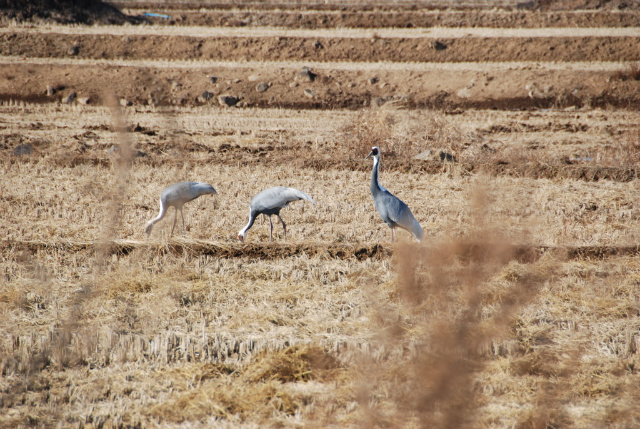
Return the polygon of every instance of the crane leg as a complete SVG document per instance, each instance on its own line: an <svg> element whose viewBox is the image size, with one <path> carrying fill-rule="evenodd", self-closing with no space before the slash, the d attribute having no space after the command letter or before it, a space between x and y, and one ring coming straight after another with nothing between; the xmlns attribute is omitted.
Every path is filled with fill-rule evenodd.
<svg viewBox="0 0 640 429"><path fill-rule="evenodd" d="M273 226L272 222L271 215L269 215L270 229L270 241L273 241L272 236Z"/></svg>
<svg viewBox="0 0 640 429"><path fill-rule="evenodd" d="M180 208L180 212L182 221L183 229L183 235L186 234L185 221L184 222L183 210L184 209Z"/></svg>
<svg viewBox="0 0 640 429"><path fill-rule="evenodd" d="M392 243L396 241L395 232L395 228L391 228Z"/></svg>
<svg viewBox="0 0 640 429"><path fill-rule="evenodd" d="M284 232L284 239L286 242L286 225L282 218L281 219L280 215L277 215L279 219L282 224Z"/></svg>
<svg viewBox="0 0 640 429"><path fill-rule="evenodd" d="M172 236L174 231L177 219L178 210L176 207L174 214L174 220L170 234L170 236Z"/></svg>

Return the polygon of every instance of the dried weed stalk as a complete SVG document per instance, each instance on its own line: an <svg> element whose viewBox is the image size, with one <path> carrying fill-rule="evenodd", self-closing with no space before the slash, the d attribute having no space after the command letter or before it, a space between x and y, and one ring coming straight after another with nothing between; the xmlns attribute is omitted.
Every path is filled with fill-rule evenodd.
<svg viewBox="0 0 640 429"><path fill-rule="evenodd" d="M621 139L620 144L610 157L611 163L617 166L625 168L632 168L637 169L640 162L640 128L637 127L625 134L623 139Z"/></svg>
<svg viewBox="0 0 640 429"><path fill-rule="evenodd" d="M635 63L627 65L624 69L616 71L612 74L611 79L614 80L626 81L631 80L640 80L640 63Z"/></svg>
<svg viewBox="0 0 640 429"><path fill-rule="evenodd" d="M537 295L540 286L550 274L551 268L545 265L534 265L522 275L515 277L501 290L494 290L487 285L508 266L514 257L513 248L510 244L496 240L493 234L494 226L485 218L483 205L486 200L481 193L476 200L476 229L467 237L435 245L428 250L412 244L403 244L396 247L395 259L398 276L396 292L399 307L394 311L383 303L378 310L381 327L377 348L386 352L382 355L365 357L362 364L363 387L358 399L365 412L363 427L431 427L450 428L477 427L477 411L480 406L477 377L485 367L489 350L509 335L514 315Z"/></svg>
<svg viewBox="0 0 640 429"><path fill-rule="evenodd" d="M344 143L339 147L346 156L361 159L367 155L373 146L378 146L386 149L390 146L393 140L393 126L395 121L391 112L384 110L379 110L373 113L369 112L360 112L354 121L344 126L341 131L344 137Z"/></svg>
<svg viewBox="0 0 640 429"><path fill-rule="evenodd" d="M408 158L430 151L434 159L439 159L440 153L445 152L454 155L461 151L465 143L463 134L443 113L435 111L422 112L419 116L399 112L390 108L382 108L377 110L360 112L353 121L349 123L340 130L340 145L338 150L348 157L360 159L366 156L374 145L382 148L384 155L389 157Z"/></svg>
<svg viewBox="0 0 640 429"><path fill-rule="evenodd" d="M103 244L97 253L94 263L97 268L95 281L87 281L74 293L67 304L67 312L50 327L48 337L41 337L26 344L15 347L16 352L2 359L0 366L4 375L13 374L24 374L29 378L37 377L38 373L48 366L53 366L58 369L68 368L86 363L94 348L95 333L98 327L86 324L87 303L91 302L95 296L93 284L98 282L98 274L106 264L110 253L108 247L119 225L122 201L125 194L132 156L131 143L127 134L123 117L113 100L113 114L120 137L121 157L116 170L117 175L115 185L107 196L106 216L102 223L103 229ZM6 294L6 299L27 307L29 302L19 303L25 299L19 294L14 297ZM46 284L48 280L45 275L39 282ZM57 261L63 264L67 262Z"/></svg>
<svg viewBox="0 0 640 429"><path fill-rule="evenodd" d="M120 223L123 199L126 194L126 190L133 157L133 144L131 140L131 136L127 129L125 117L115 99L115 97L109 97L109 104L114 122L114 126L118 133L118 137L120 141L120 156L116 159L115 170L116 174L115 183L106 197L107 205L106 209L107 215L103 225L102 240L104 243L103 250L99 256L103 263L107 253L106 243L110 241L118 227Z"/></svg>

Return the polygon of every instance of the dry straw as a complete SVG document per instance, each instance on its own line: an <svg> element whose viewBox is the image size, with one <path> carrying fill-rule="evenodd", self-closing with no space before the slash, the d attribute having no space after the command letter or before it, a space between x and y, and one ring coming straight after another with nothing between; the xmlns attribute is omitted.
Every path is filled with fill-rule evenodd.
<svg viewBox="0 0 640 429"><path fill-rule="evenodd" d="M91 144L78 159L105 158L111 143L122 142L110 126L112 115L90 107L80 118L69 108L46 112L24 105L5 114L14 123L43 121L45 129L18 128L28 137L49 139L50 152L33 158L3 158L2 225L11 241L2 243L0 426L54 426L62 422L78 427L266 427L634 427L637 421L639 328L637 235L636 184L605 180L589 182L560 175L552 179L450 170L408 172L398 167L385 169L385 183L407 202L426 229L425 245L387 243L388 229L375 213L368 190L370 163L324 168L299 168L277 158L282 154L327 158L342 144L326 130L340 123L335 114L317 113L325 122L314 128L310 117L294 112L177 112L174 124L152 109L126 112L158 135L127 134L132 146L151 152L154 161L58 163L56 151L71 153ZM395 148L396 161L432 147L450 148L463 162L480 156L482 144L499 151L539 137L540 125L550 121L598 147L607 130L601 112L584 127L584 112L426 112L423 119L408 111L381 109L358 120L355 113L339 112L362 123L362 138L353 139L367 154L374 137ZM263 183L295 185L319 200L318 207L290 207L292 238L286 243L264 244L269 228L258 226L252 242L243 248L234 242L250 199ZM162 233L152 242L142 242L144 223L156 212L158 194L167 181L191 177L222 184L220 201L194 202L186 236L169 241ZM196 134L202 122L240 128L244 133ZM526 148L525 160L556 156L551 145ZM558 244L581 245L566 254L547 251ZM620 123L632 124L633 114L605 113ZM251 133L251 128L268 120L274 132ZM264 160L245 167L232 159L256 156ZM109 251L96 251L95 242L109 243ZM190 156L187 149L192 142L201 146ZM418 137L410 145L401 146L406 136ZM358 158L355 145L344 157ZM290 132L292 122L304 131ZM622 132L633 137L633 125ZM191 136L178 133L183 125ZM520 165L519 157L505 161ZM277 153L280 144L291 148Z"/></svg>

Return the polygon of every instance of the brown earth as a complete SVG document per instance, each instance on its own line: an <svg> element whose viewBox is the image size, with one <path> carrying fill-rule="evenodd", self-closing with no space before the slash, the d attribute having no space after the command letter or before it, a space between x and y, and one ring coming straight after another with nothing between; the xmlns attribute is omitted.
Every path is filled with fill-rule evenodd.
<svg viewBox="0 0 640 429"><path fill-rule="evenodd" d="M343 12L351 10L362 11L406 11L419 12L423 10L432 10L445 11L449 10L462 11L479 11L490 9L501 11L527 10L532 11L570 11L577 10L628 11L639 10L637 2L626 0L546 0L532 2L524 0L470 0L458 2L453 2L446 0L423 0L408 2L379 2L363 0L327 0L320 2L306 2L302 3L294 0L268 1L257 0L239 4L232 0L196 2L186 1L174 2L168 1L163 3L162 7L168 10L177 9L249 9L259 11L283 9L298 11L330 10ZM140 0L115 0L110 3L122 8L132 8L153 9L159 7L159 3Z"/></svg>
<svg viewBox="0 0 640 429"><path fill-rule="evenodd" d="M361 11L343 10L334 12L314 11L305 11L301 13L293 11L276 11L266 10L259 14L246 11L219 11L203 10L199 11L160 9L156 6L149 8L166 17L149 17L144 15L148 9L127 9L128 14L143 17L154 24L161 25L241 27L266 26L292 28L402 28L457 27L534 28L575 27L620 27L639 26L638 12L621 10L616 13L584 10L578 13L554 11L548 12L503 11L500 15L493 12L475 10L469 11L462 10L453 12L448 10L430 11L397 11L387 12L375 10L365 12Z"/></svg>
<svg viewBox="0 0 640 429"><path fill-rule="evenodd" d="M66 0L41 0L25 2L11 0L0 1L0 20L15 20L19 22L34 20L62 23L113 24L148 22L156 24L199 26L266 26L294 28L377 28L450 27L492 27L515 28L580 27L622 27L638 25L637 2L621 0L609 1L551 1L531 2L517 1L507 2L497 7L496 2L469 2L459 3L428 1L389 4L352 1L348 2L296 3L246 2L212 3L182 2L146 3L142 1L118 1L104 2L97 0L70 1ZM127 10L128 16L121 13L115 7ZM145 15L149 12L156 13L162 17Z"/></svg>
<svg viewBox="0 0 640 429"><path fill-rule="evenodd" d="M219 95L231 95L240 99L239 107L326 109L355 109L398 101L406 108L475 109L527 109L561 107L637 108L640 104L640 38L632 33L628 36L570 35L571 31L552 37L437 37L416 33L416 37L381 37L373 31L371 37L346 37L341 34L342 24L359 29L374 25L402 27L399 23L379 22L369 16L347 11L328 14L356 19L352 22L330 21L312 28L329 28L320 36L214 36L199 37L183 36L164 20L156 20L150 29L167 34L144 34L144 28L129 34L91 34L76 28L70 35L54 28L45 30L14 27L0 33L0 54L6 57L0 73L0 100L21 100L41 103L62 101L71 91L93 103L104 104L106 92L134 104L194 106L216 103ZM486 25L505 28L542 28L551 20L568 28L590 23L623 27L637 24L638 12L627 8L622 12L593 11L582 13L557 12L559 17L551 18L547 12L499 11L447 11L440 13L408 11L372 12L407 20L403 15L459 19L460 26ZM291 21L295 9L282 11L272 24L289 29L306 28ZM242 16L263 17L260 13L239 10L220 14L238 14L240 21L233 23L217 21L213 25L242 26ZM316 78L311 81L296 75L304 65L311 65ZM312 10L304 18L325 21ZM563 68L560 64L576 62L582 64ZM490 16L494 23L484 23L482 16ZM247 22L252 26L270 24L266 22ZM203 15L219 13L208 9ZM45 96L47 85L53 89ZM206 99L198 99L206 90Z"/></svg>
<svg viewBox="0 0 640 429"><path fill-rule="evenodd" d="M602 37L464 38L444 39L422 38L347 38L245 37L199 38L178 36L64 34L17 31L0 33L0 54L7 57L0 73L0 99L39 102L59 101L71 92L103 105L106 91L135 104L193 106L217 102L217 95L232 95L242 100L237 106L276 107L315 109L358 108L395 101L408 108L477 108L520 109L576 106L637 108L640 104L640 72L633 62L640 60L640 37ZM304 64L313 66L312 80L296 75ZM597 69L600 62L626 62L608 70ZM557 63L580 61L583 65L562 69ZM45 86L49 86L58 94L45 96ZM206 90L211 101L198 99ZM469 63L483 64L474 69ZM261 81L264 88L256 90Z"/></svg>
<svg viewBox="0 0 640 429"><path fill-rule="evenodd" d="M318 37L313 39L290 37L236 37L206 38L144 35L140 36L37 34L18 32L0 35L0 55L30 57L100 59L175 60L258 61L369 62L423 62L427 63L456 62L482 62L490 58L492 62L519 61L555 62L560 61L640 61L640 37L587 37L483 38L477 37L450 39L418 38L380 38L376 36L368 39ZM69 52L70 47L76 47L74 54ZM437 42L443 45L441 49L435 48Z"/></svg>
<svg viewBox="0 0 640 429"><path fill-rule="evenodd" d="M320 65L312 69L317 78L312 82L299 82L296 76L301 67L276 65L272 67L259 64L247 68L210 66L206 67L133 67L120 63L74 65L74 61L53 62L47 65L16 59L0 69L0 99L45 103L59 102L73 91L80 97L89 97L92 104L105 104L105 97L112 95L137 105L169 105L184 106L217 105L219 95L231 95L240 98L239 107L326 109L376 107L388 102L395 102L407 108L469 109L529 109L573 106L635 108L640 105L640 74L632 67L618 71L527 70L527 66L481 71L440 69L426 70L342 70ZM267 88L261 92L256 89L259 82L264 82ZM47 85L53 89L53 95L45 95ZM210 99L198 99L206 90ZM217 79L212 84L210 75ZM539 87L539 93L530 93Z"/></svg>

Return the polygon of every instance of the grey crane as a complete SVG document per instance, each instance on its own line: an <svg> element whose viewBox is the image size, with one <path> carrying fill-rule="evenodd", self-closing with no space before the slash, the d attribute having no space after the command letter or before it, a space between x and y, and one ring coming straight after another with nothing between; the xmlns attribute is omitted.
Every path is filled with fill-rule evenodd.
<svg viewBox="0 0 640 429"><path fill-rule="evenodd" d="M421 241L423 236L423 230L407 205L379 184L379 171L381 154L379 147L374 147L366 158L373 157L373 165L370 188L376 209L384 222L391 228L392 237L392 241L395 241L395 228L399 227L408 231L414 236L416 240Z"/></svg>
<svg viewBox="0 0 640 429"><path fill-rule="evenodd" d="M271 215L276 215L282 224L284 232L284 238L286 241L286 225L280 216L280 210L290 204L288 203L300 200L305 200L316 203L310 196L303 192L293 188L277 187L272 187L259 193L251 200L249 218L248 224L238 232L238 239L242 242L246 236L247 232L252 226L257 216L261 214L269 216L270 226L270 241L273 241L272 237L273 227Z"/></svg>
<svg viewBox="0 0 640 429"><path fill-rule="evenodd" d="M177 212L180 211L183 225L183 232L185 229L183 210L184 204L197 198L202 195L213 194L218 194L211 184L200 182L179 182L164 189L161 194L160 201L160 211L157 217L149 221L146 225L145 231L148 238L152 230L154 224L164 218L167 212L168 208L173 206L175 210L174 220L170 235L172 235L177 221Z"/></svg>

